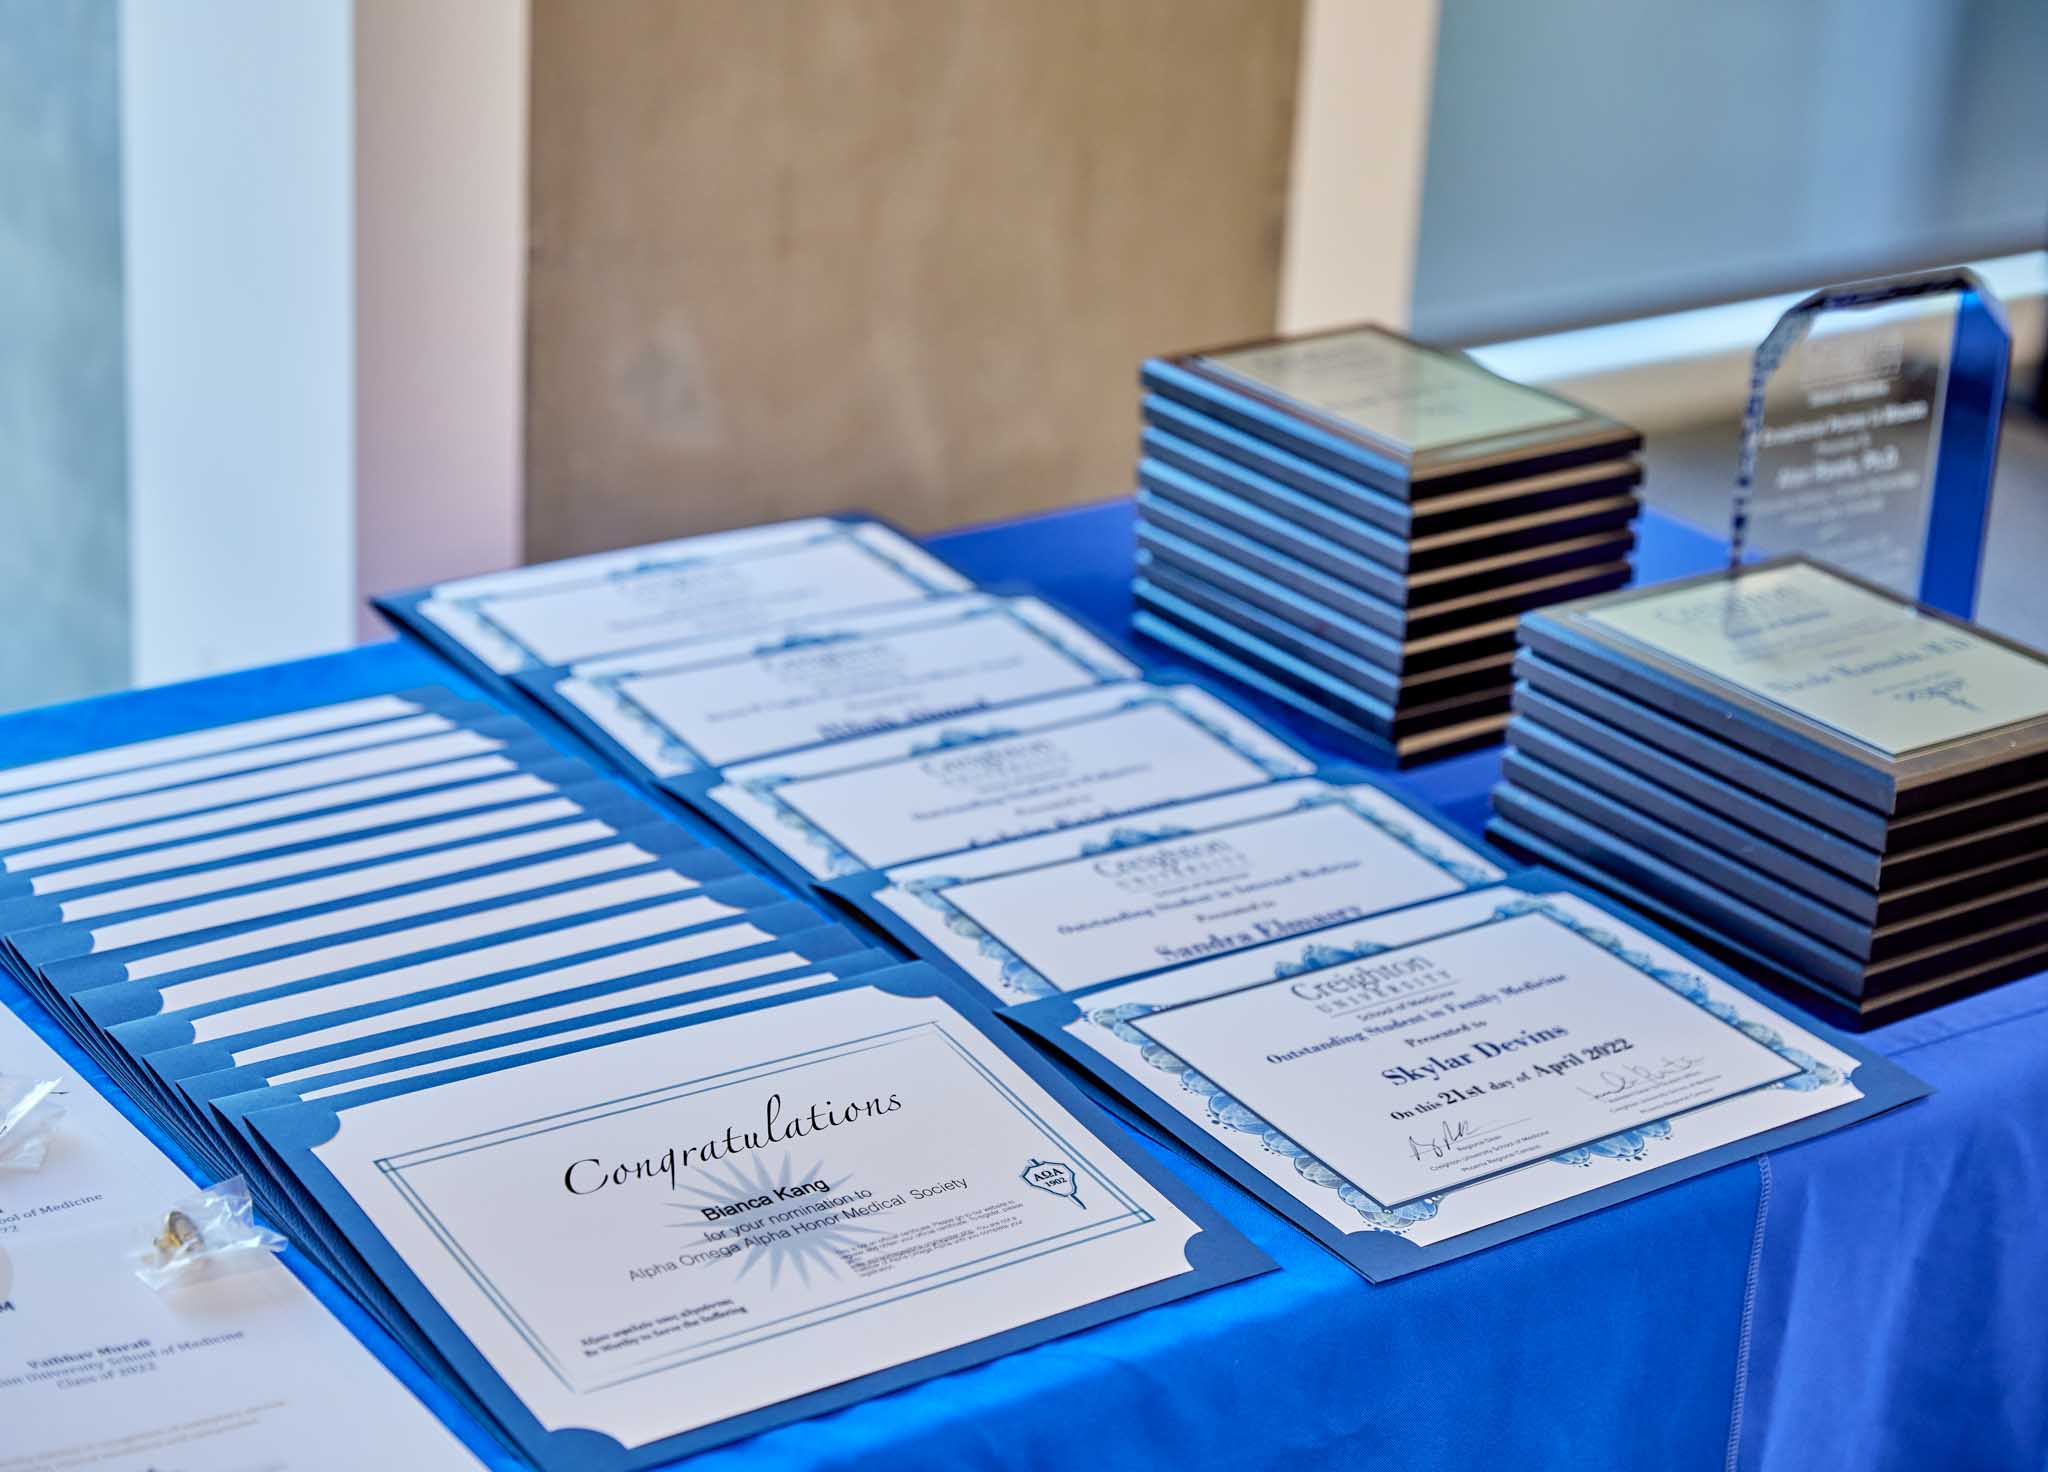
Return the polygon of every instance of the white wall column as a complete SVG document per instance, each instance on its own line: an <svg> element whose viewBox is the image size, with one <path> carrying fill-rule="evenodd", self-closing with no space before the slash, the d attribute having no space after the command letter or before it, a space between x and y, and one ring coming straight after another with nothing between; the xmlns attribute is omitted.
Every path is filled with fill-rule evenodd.
<svg viewBox="0 0 2048 1472"><path fill-rule="evenodd" d="M120 19L133 677L148 684L330 650L385 632L361 607L365 594L514 563L520 551L528 5L522 0L309 0L280 6L271 0L124 0Z"/></svg>
<svg viewBox="0 0 2048 1472"><path fill-rule="evenodd" d="M1298 332L1365 319L1405 327L1410 315L1429 119L1439 0L1306 0L1278 321L1281 332Z"/></svg>
<svg viewBox="0 0 2048 1472"><path fill-rule="evenodd" d="M355 580L359 629L366 638L388 632L362 601L373 594L517 564L521 557L526 216L528 5L520 0L355 0Z"/></svg>
<svg viewBox="0 0 2048 1472"><path fill-rule="evenodd" d="M152 684L342 646L352 639L354 620L350 6L343 0L278 5L269 0L125 0L120 20L133 678Z"/></svg>

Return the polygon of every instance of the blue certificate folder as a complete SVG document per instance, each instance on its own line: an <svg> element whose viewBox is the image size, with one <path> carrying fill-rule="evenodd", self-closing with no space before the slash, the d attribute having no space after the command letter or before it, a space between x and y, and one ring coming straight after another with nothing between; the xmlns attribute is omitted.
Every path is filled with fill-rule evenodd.
<svg viewBox="0 0 2048 1472"><path fill-rule="evenodd" d="M152 1055L199 1043L195 1027L229 1011L461 958L485 959L516 944L571 957L712 929L723 919L754 921L755 940L807 933L814 958L849 949L850 936L691 827L553 744L467 687L412 649L390 644L323 661L9 718L10 745L26 759L0 771L0 952L11 972L140 1100L202 1150L207 1137ZM352 1007L340 1020L357 1024L398 999ZM438 995L455 995L492 978L440 981ZM195 726L181 703L191 699L209 723ZM290 1034L282 1024L259 1030L263 1043ZM105 746L106 725L131 739Z"/></svg>
<svg viewBox="0 0 2048 1472"><path fill-rule="evenodd" d="M355 1288L418 1357L480 1410L520 1452L544 1469L635 1469L657 1465L797 1419L810 1417L1107 1321L1271 1270L1272 1263L1202 1200L1140 1151L1118 1147L1106 1116L1020 1038L1005 1035L1000 1023L977 1021L978 1007L928 966L914 962L837 984L836 990L866 988L899 996L939 998L957 1013L959 1027L985 1036L1096 1137L1089 1147L1116 1156L1194 1222L1199 1231L1186 1247L1190 1270L1167 1280L630 1449L592 1430L546 1430L478 1351L314 1152L337 1132L350 1109L521 1063L585 1050L574 1045L509 1062L493 1061L247 1115L248 1132L312 1230L305 1245ZM785 1002L747 1000L684 1020L652 1024L648 1033L701 1025Z"/></svg>
<svg viewBox="0 0 2048 1472"><path fill-rule="evenodd" d="M1856 1061L1853 1081L1863 1097L1813 1116L1736 1140L1435 1242L1419 1243L1402 1234L1408 1222L1429 1220L1436 1202L1427 1198L1389 1214L1315 1157L1316 1140L1283 1136L1230 1096L1232 1081L1193 1071L1156 1043L1146 1045L1140 1062L1128 1069L1068 1030L1086 1015L1114 1028L1153 1009L1124 1007L1091 1013L1091 993L1034 999L1005 1008L1002 1015L1121 1099L1158 1131L1244 1188L1374 1282L1383 1282L1495 1246L1718 1169L1878 1115L1929 1094L1929 1086L1840 1033L1802 1017L1798 1023ZM1261 1139L1305 1179L1333 1189L1346 1202L1357 1196L1363 1207L1357 1228L1342 1231L1219 1142L1233 1132ZM1763 1004L1770 995L1652 924L1611 911L1621 925L1674 950L1698 972ZM1357 963L1375 951L1298 948L1300 954L1274 966L1274 979L1313 979L1317 971ZM1595 893L1542 870L1528 870L1505 881L1508 888L1540 904L1545 896L1568 895L1605 909ZM1162 1104L1159 1096L1132 1083L1173 1080L1179 1074L1185 1081L1159 1087L1185 1088L1208 1100L1207 1128ZM1653 967L1613 938L1590 937L1682 996L1694 988L1697 978ZM1592 1153L1612 1152L1623 1159L1644 1142L1626 1135L1594 1144ZM1787 1055L1793 1063L1813 1062L1795 1051Z"/></svg>
<svg viewBox="0 0 2048 1472"><path fill-rule="evenodd" d="M308 1199L255 1119L328 1112L352 1099L630 1038L899 972L901 963L738 862L732 850L595 770L409 648L393 645L332 662L329 681L260 672L208 682L199 690L121 697L114 728L152 744L102 750L99 727L57 711L13 718L27 766L0 770L0 947L10 968L168 1130L215 1170L246 1173L264 1209L330 1265L465 1403L503 1423L517 1408L479 1403L450 1362L364 1267L354 1242ZM866 1396L1269 1267L1239 1236L1155 1170L1143 1170L1201 1226L1196 1272L645 1450L600 1460L633 1466ZM1090 1107L998 1026L995 1040L1078 1114ZM549 1454L585 1466L578 1435L549 1438ZM359 717L315 713L351 698L367 702ZM182 701L209 722L253 722L246 732L193 724ZM946 986L918 968L904 984L938 994Z"/></svg>
<svg viewBox="0 0 2048 1472"><path fill-rule="evenodd" d="M750 924L771 937L815 925L817 914L801 902L778 903L774 890L756 877L734 876L695 885L670 901L605 913L591 912L510 941L488 932L434 962L407 957L350 967L312 952L311 966L335 966L307 978L121 1022L101 1025L118 1056L143 1062L137 1077L145 1089L167 1099L161 1088L198 1068L226 1066L240 1049L274 1045L309 1032L363 1021L407 1006L488 990L494 983L530 975L544 975L575 963L646 948L658 941L718 934L722 927ZM123 1003L162 1006L163 992L140 998L131 992L106 1000L102 1016L117 1014ZM418 989L394 990L385 979L420 976ZM361 982L377 993L372 1000L355 1001L350 982ZM702 906L715 904L723 913L706 919ZM288 1020L270 1021L278 1012L290 1013Z"/></svg>
<svg viewBox="0 0 2048 1472"><path fill-rule="evenodd" d="M595 772L588 771L548 796L492 801L484 794L480 805L424 821L403 821L314 841L287 843L215 863L189 863L170 845L146 882L130 876L71 886L43 894L21 893L31 883L62 883L62 872L19 882L13 898L0 898L0 933L23 937L23 954L47 961L66 953L57 938L29 939L36 931L69 929L77 937L94 928L193 905L195 893L214 900L391 865L407 858L457 851L486 837L537 835L547 829L597 819L619 827L646 819L645 808ZM96 920L91 924L70 919L79 906L89 906ZM130 862L147 861L147 850L127 856Z"/></svg>
<svg viewBox="0 0 2048 1472"><path fill-rule="evenodd" d="M727 640L708 658L687 644L634 652L586 668L551 666L519 671L510 677L519 688L620 769L695 805L724 767L774 755L1040 700L1100 685L1144 678L1114 640L1040 597L1017 588L990 587L980 593L937 600L910 610L891 608L809 619L799 627L779 625L743 654ZM985 687L922 700L908 682L877 698L836 738L792 721L780 745L717 759L696 747L663 716L629 691L632 681L650 675L687 675L715 690L721 664L743 666L755 660L832 649L857 653L879 640L979 627L1024 637L1059 659L1067 675L1022 691ZM608 715L599 718L561 687L582 680L607 692ZM651 739L672 769L656 772L621 734L627 727ZM1035 608L1021 616L1011 605L1027 600Z"/></svg>
<svg viewBox="0 0 2048 1472"><path fill-rule="evenodd" d="M900 964L900 957L871 947L843 927L812 925L772 941L695 961L635 972L599 986L575 987L508 1004L482 1005L417 1025L363 1033L344 1042L279 1053L263 1062L236 1066L227 1044L174 1048L149 1059L190 1132L197 1152L214 1159L228 1172L261 1170L246 1138L246 1115L297 1101L313 1088L367 1087L389 1074L451 1068L477 1055L539 1049L578 1037L616 1036L770 986L782 998ZM755 925L802 924L801 906L790 905L779 918L762 911L748 917ZM737 980L721 979L744 967L750 973Z"/></svg>
<svg viewBox="0 0 2048 1472"><path fill-rule="evenodd" d="M28 985L61 1012L64 999L147 975L182 980L221 959L245 962L251 953L302 950L309 944L429 917L452 920L477 909L494 919L497 902L533 899L544 891L575 893L578 880L651 867L683 867L715 879L739 873L731 855L696 844L687 834L656 818L611 822L637 813L631 805L483 842L315 876L312 880L104 917L40 926L6 936L7 952Z"/></svg>
<svg viewBox="0 0 2048 1472"><path fill-rule="evenodd" d="M616 553L569 559L490 577L381 595L370 602L396 628L426 645L481 686L509 699L522 698L510 676L520 671L562 666L576 662L535 643L498 613L497 599L525 597L533 588L575 580L643 585L641 633L622 632L608 647L583 650L575 658L592 658L675 642L684 635L666 617L689 607L690 578L715 565L744 578L742 564L757 555L757 549L735 543L773 537L775 545L763 555L802 557L819 550L845 554L822 574L828 582L850 565L874 578L872 599L826 601L832 611L915 602L972 590L970 581L878 517L852 513L660 543ZM474 646L433 613L437 599L454 602L488 648ZM730 596L729 586L710 592L714 603ZM749 625L741 622L720 632L745 632ZM807 609L812 605L798 600L786 606ZM805 532L793 540L779 534Z"/></svg>

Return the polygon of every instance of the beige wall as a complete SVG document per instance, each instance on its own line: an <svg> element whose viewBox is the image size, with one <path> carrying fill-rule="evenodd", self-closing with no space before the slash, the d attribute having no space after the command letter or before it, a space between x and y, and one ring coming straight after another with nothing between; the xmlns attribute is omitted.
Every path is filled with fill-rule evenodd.
<svg viewBox="0 0 2048 1472"><path fill-rule="evenodd" d="M387 629L366 603L370 595L506 567L520 561L526 150L527 8L517 0L353 0L355 576L359 635L379 638Z"/></svg>
<svg viewBox="0 0 2048 1472"><path fill-rule="evenodd" d="M1364 319L1404 327L1409 323L1439 0L1305 0L1278 324L1283 332L1306 332Z"/></svg>
<svg viewBox="0 0 2048 1472"><path fill-rule="evenodd" d="M1136 428L1134 369L1145 353L1264 333L1276 314L1300 24L1297 0L610 0L533 0L526 460L527 557L538 558L830 508L864 505L921 530L1115 494L1127 489Z"/></svg>

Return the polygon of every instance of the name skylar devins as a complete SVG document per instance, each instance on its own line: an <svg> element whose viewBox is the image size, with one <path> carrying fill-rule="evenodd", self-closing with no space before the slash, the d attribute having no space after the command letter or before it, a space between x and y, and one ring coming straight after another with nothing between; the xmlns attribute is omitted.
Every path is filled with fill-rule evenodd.
<svg viewBox="0 0 2048 1472"><path fill-rule="evenodd" d="M665 1182L671 1191L676 1190L682 1170L803 1138L827 1130L892 1114L904 1108L900 1095L894 1093L836 1106L831 1100L811 1103L802 1113L786 1116L781 1094L772 1094L765 1103L761 1125L753 1129L729 1122L722 1133L699 1144L667 1147L661 1154L607 1164L599 1156L574 1160L563 1172L563 1186L571 1195L588 1196L611 1187L643 1182Z"/></svg>

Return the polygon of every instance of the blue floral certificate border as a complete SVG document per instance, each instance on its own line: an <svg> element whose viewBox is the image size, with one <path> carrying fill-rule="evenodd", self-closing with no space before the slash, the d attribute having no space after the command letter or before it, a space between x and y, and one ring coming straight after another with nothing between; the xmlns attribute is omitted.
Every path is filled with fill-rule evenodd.
<svg viewBox="0 0 2048 1472"><path fill-rule="evenodd" d="M1311 763L1243 717L1240 731L1188 704L1174 688L1152 687L1085 716L1041 726L1023 726L1004 721L979 729L964 729L937 722L930 738L915 742L901 755L877 766L1043 731L1055 731L1111 718L1154 706L1168 710L1256 768L1268 782L1306 776L1314 770ZM846 842L790 805L779 790L787 784L829 774L788 774L769 772L739 780L735 785L771 811L784 832L763 837L790 852L788 840L810 850L828 876L847 876L867 872L874 867L854 853ZM1271 740L1277 752L1257 749L1247 737ZM1098 821L1106 815L1097 814L1084 821Z"/></svg>
<svg viewBox="0 0 2048 1472"><path fill-rule="evenodd" d="M1130 1003L1081 1013L1087 1022L1138 1053L1142 1064L1203 1101L1211 1129L1256 1136L1265 1150L1290 1162L1303 1181L1331 1191L1358 1216L1363 1231L1403 1234L1436 1216L1447 1191L1394 1207L1386 1206L1227 1093L1222 1087L1148 1036L1136 1024L1140 1018L1164 1008L1147 1003ZM1797 1072L1762 1088L1804 1092L1844 1083L1846 1075L1788 1042L1770 1025L1743 1017L1733 1005L1712 999L1705 978L1687 969L1659 965L1650 953L1628 947L1618 933L1581 921L1547 898L1528 894L1497 906L1492 915L1462 930L1536 913L1561 925L1786 1060ZM1582 1168L1599 1159L1641 1163L1672 1133L1670 1119L1658 1119L1543 1159ZM1309 942L1294 959L1275 964L1271 980L1282 980L1419 943L1413 940L1390 945L1369 942L1340 947Z"/></svg>
<svg viewBox="0 0 2048 1472"><path fill-rule="evenodd" d="M906 549L924 555L912 542L876 521L834 521L813 533L753 551L640 556L580 580L552 583L523 594L516 588L453 596L431 588L418 604L419 616L438 625L490 668L504 674L545 667L549 664L486 610L486 602L514 600L575 587L622 583L660 573L687 571L708 566L758 560L811 551L834 542L846 542L903 578L914 596L935 597L968 590L966 581L940 582L895 550L875 545L867 534L872 528L902 541ZM451 611L468 624L467 637L449 627L443 613Z"/></svg>
<svg viewBox="0 0 2048 1472"><path fill-rule="evenodd" d="M1358 802L1347 791L1333 790L1304 796L1289 807L1202 829L1168 823L1147 827L1136 821L1116 827L1104 841L1082 844L1073 857L1079 858L1191 836L1197 832L1219 832L1321 807L1340 806L1438 868L1465 890L1500 882L1500 871L1480 868L1450 854L1411 827ZM1063 991L1013 950L953 904L946 894L951 888L992 876L933 875L903 883L898 888L938 914L945 929L972 942L980 956L996 965L1003 985L1024 998L1051 995ZM1111 978L1101 986L1134 978Z"/></svg>
<svg viewBox="0 0 2048 1472"><path fill-rule="evenodd" d="M822 626L759 642L743 654L727 656L721 663L764 658L797 650L880 639L948 624L967 624L979 619L1000 618L1017 626L1070 663L1085 677L1070 689L1137 678L1139 671L1077 625L1069 625L1086 645L1046 625L1017 602L991 602L938 618L927 624L912 624L877 632L842 626ZM597 674L579 674L572 669L556 686L579 682L603 701L602 712L589 711L589 718L601 731L632 730L644 738L639 747L617 739L616 744L629 753L648 748L662 765L657 775L666 779L721 767L685 740L633 694L627 684L664 671L653 667ZM880 726L861 735L877 735L1023 702L989 701ZM805 741L740 759L746 761L833 744L829 739ZM1029 700L1068 692L1061 690L1041 692Z"/></svg>

